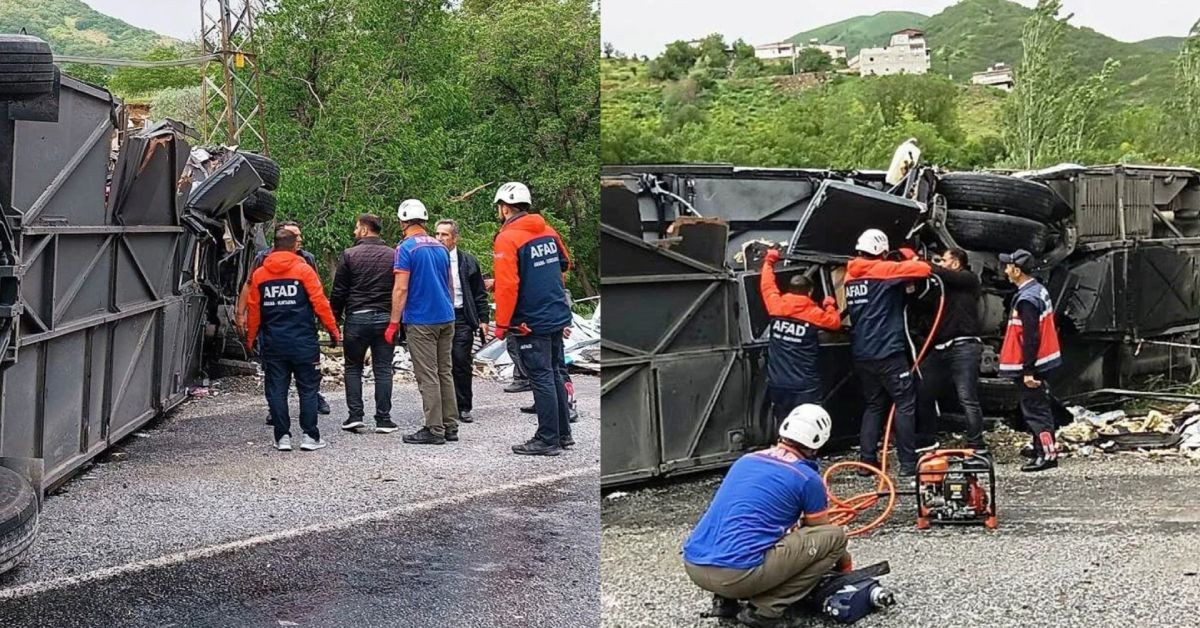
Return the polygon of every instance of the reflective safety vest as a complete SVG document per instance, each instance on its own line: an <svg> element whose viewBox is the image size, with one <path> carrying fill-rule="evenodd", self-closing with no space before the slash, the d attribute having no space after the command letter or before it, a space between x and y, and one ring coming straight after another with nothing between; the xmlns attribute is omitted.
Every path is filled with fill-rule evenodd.
<svg viewBox="0 0 1200 628"><path fill-rule="evenodd" d="M1004 340L999 357L999 369L1001 374L1010 377L1021 377L1024 373L1023 339L1024 335L1023 324L1016 306L1022 302L1030 302L1035 304L1039 311L1039 342L1036 356L1035 369L1036 373L1043 373L1061 365L1062 361L1061 349L1054 318L1054 309L1048 290L1035 280L1030 280L1020 288L1013 300L1012 309Z"/></svg>

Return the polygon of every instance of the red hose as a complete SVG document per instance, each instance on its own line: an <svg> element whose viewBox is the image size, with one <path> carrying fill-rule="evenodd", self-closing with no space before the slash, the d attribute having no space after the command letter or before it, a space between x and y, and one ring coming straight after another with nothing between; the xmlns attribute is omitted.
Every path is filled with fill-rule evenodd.
<svg viewBox="0 0 1200 628"><path fill-rule="evenodd" d="M876 467L859 461L843 461L830 466L823 475L831 507L829 511L831 523L841 526L849 526L863 513L877 505L881 496L886 496L887 501L880 515L860 527L847 529L847 536L854 537L865 534L875 529L887 521L894 509L896 498L896 486L886 474L891 432L896 409L893 402L886 421L880 466ZM852 469L866 469L878 478L875 491L858 494L842 500L828 488L831 484L831 478L838 472ZM930 277L942 288L934 321L928 336L909 373L915 373L925 357L939 328L945 303L945 289L935 275Z"/></svg>

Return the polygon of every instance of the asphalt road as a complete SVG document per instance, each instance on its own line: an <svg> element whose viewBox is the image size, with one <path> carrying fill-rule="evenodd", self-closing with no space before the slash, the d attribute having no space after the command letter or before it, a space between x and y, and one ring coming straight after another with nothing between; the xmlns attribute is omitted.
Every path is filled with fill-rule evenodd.
<svg viewBox="0 0 1200 628"><path fill-rule="evenodd" d="M1021 474L1011 463L1000 466L1000 529L964 528L915 530L912 500L902 500L889 524L866 537L851 540L850 549L858 566L889 560L893 571L883 581L897 593L899 606L855 624L862 627L975 626L1029 626L1044 625L1128 628L1132 626L1200 626L1200 467L1177 461L1155 462L1134 456L1066 460L1059 469L1035 475ZM689 581L681 566L680 547L719 484L720 473L646 489L608 494L602 502L602 609L604 626L718 626L717 620L699 618L712 599ZM814 617L814 626L839 626Z"/></svg>
<svg viewBox="0 0 1200 628"><path fill-rule="evenodd" d="M476 423L461 427L461 443L437 447L403 445L398 437L420 424L419 403L413 385L397 383L393 416L403 429L391 435L345 434L336 428L346 414L340 393L326 390L335 413L320 420L330 447L317 452L275 452L271 447L262 397L251 393L230 393L193 402L121 445L125 458L93 467L45 502L38 542L21 567L0 577L0 627L143 626L487 626L511 623L535 626L594 626L599 624L599 441L599 381L581 376L575 380L582 418L575 426L576 449L558 458L529 458L512 455L507 448L529 437L535 419L516 410L530 395L505 395L494 382L476 382Z"/></svg>

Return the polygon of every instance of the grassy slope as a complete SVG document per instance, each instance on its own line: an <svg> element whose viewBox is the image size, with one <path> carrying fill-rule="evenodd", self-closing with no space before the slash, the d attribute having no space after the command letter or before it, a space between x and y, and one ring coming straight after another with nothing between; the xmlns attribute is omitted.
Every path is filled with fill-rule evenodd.
<svg viewBox="0 0 1200 628"><path fill-rule="evenodd" d="M80 0L0 0L0 32L18 33L23 29L29 34L40 37L48 41L55 52L61 54L115 58L140 58L156 46L176 41L151 31L134 27L118 19L99 13Z"/></svg>
<svg viewBox="0 0 1200 628"><path fill-rule="evenodd" d="M891 33L906 28L919 28L928 17L919 13L899 11L888 11L869 16L859 16L799 33L787 39L799 43L804 43L815 37L822 43L846 46L848 58L856 55L861 48L885 46Z"/></svg>

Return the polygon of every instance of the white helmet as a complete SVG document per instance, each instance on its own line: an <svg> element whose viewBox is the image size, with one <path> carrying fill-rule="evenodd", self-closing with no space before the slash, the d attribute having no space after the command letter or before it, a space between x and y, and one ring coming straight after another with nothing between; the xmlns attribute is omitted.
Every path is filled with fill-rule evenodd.
<svg viewBox="0 0 1200 628"><path fill-rule="evenodd" d="M878 229L866 229L859 237L856 246L856 250L872 255L881 255L885 253L889 250L889 244L887 236L884 232Z"/></svg>
<svg viewBox="0 0 1200 628"><path fill-rule="evenodd" d="M501 185L497 191L493 202L494 204L503 202L509 205L515 205L520 203L531 204L531 195L527 186L519 182L511 182Z"/></svg>
<svg viewBox="0 0 1200 628"><path fill-rule="evenodd" d="M803 404L792 410L780 425L779 436L797 443L805 447L816 450L828 442L831 432L831 419L827 412L820 406L815 404Z"/></svg>
<svg viewBox="0 0 1200 628"><path fill-rule="evenodd" d="M409 199L402 202L398 208L397 214L400 221L405 222L416 220L428 220L428 212L425 206L420 200L414 199Z"/></svg>

